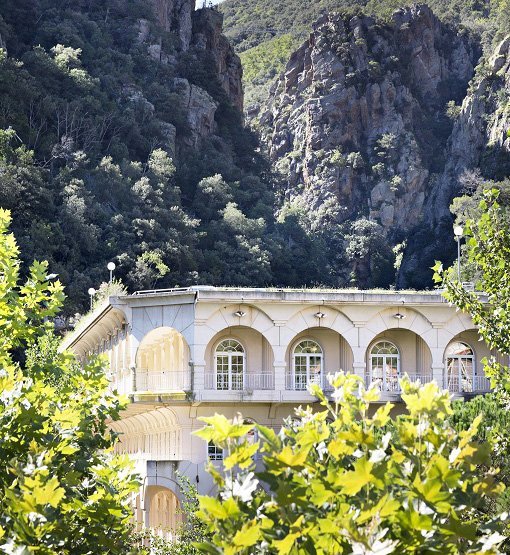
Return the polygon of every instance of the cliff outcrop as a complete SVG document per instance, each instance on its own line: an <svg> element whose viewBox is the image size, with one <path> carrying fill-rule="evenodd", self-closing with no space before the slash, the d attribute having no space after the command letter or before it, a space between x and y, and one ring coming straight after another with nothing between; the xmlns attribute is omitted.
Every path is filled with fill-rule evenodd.
<svg viewBox="0 0 510 555"><path fill-rule="evenodd" d="M234 105L242 112L243 106L242 67L241 62L227 38L222 34L223 22L223 15L218 11L211 9L203 9L194 11L193 18L193 43L196 49L206 51L211 53L216 66L218 77L221 85Z"/></svg>
<svg viewBox="0 0 510 555"><path fill-rule="evenodd" d="M178 37L179 41L178 48L183 51L188 51L192 38L192 16L195 6L195 0L151 0L152 5L155 17L158 24L161 29L168 33L173 33Z"/></svg>
<svg viewBox="0 0 510 555"><path fill-rule="evenodd" d="M445 149L452 126L444 113L447 101L462 99L480 53L470 41L439 21L427 6L421 5L396 11L391 25L382 24L369 17L344 18L338 15L328 15L318 21L308 41L292 56L283 75L272 92L273 98L261 120L271 159L287 175L286 198L302 197L311 212L317 213L324 204L336 204L337 218L341 222L364 214L376 221L393 236L412 229L423 217L425 203L432 188L432 176L441 172L445 163Z"/></svg>
<svg viewBox="0 0 510 555"><path fill-rule="evenodd" d="M217 81L232 104L242 113L243 107L242 68L240 60L229 42L222 33L223 15L211 7L195 10L195 0L152 0L153 9L157 32L153 33L148 20L141 20L138 35L138 42L147 45L148 52L155 61L177 68L185 63L198 69L209 61L213 64L212 79ZM194 71L188 71L189 75L175 78L169 86L179 95L189 128L189 132L182 142L187 146L197 147L202 139L213 134L217 128L215 120L218 103L200 84L190 82ZM167 40L163 41L162 30L167 36Z"/></svg>

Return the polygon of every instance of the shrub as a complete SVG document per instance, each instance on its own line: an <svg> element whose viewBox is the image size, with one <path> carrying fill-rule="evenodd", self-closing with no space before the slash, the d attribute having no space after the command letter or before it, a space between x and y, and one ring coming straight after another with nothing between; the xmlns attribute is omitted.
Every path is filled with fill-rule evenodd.
<svg viewBox="0 0 510 555"><path fill-rule="evenodd" d="M477 417L468 431L458 432L447 423L452 411L448 392L431 383L421 387L404 379L401 383L407 413L391 420L392 403L381 405L370 418L369 406L380 399L376 388L365 389L361 377L340 373L330 379L334 389L331 403L317 385L311 388L326 410L298 409L294 418L288 418L279 434L261 425L245 425L241 416L232 422L219 415L202 419L208 425L196 434L225 449L224 474L209 468L219 490L217 497L200 497L200 516L214 533L213 539L201 545L203 552L232 554L265 553L291 554L390 553L496 553L503 538L498 531L502 522L484 518L480 510L485 499L499 494L505 487L495 483L496 471L479 472L478 465L488 463L490 445L473 442L481 417ZM264 455L261 467L255 466L254 455L259 451ZM253 443L246 437L254 428L260 439Z"/></svg>

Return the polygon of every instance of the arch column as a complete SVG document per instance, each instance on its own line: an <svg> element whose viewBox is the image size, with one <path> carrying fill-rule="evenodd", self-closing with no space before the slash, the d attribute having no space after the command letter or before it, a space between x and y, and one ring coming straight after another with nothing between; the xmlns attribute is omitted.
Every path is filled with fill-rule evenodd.
<svg viewBox="0 0 510 555"><path fill-rule="evenodd" d="M278 361L273 364L274 372L274 387L276 391L281 391L286 389L286 376L287 366L285 361Z"/></svg>
<svg viewBox="0 0 510 555"><path fill-rule="evenodd" d="M432 377L441 388L445 388L444 365L444 349L442 346L431 349L432 362L431 363L431 369ZM449 338L447 344L448 344L450 340Z"/></svg>
<svg viewBox="0 0 510 555"><path fill-rule="evenodd" d="M433 364L431 368L433 380L438 384L440 388L444 388L446 387L444 375L444 364L439 365L437 364Z"/></svg>
<svg viewBox="0 0 510 555"><path fill-rule="evenodd" d="M195 362L193 366L193 391L203 391L205 388L205 361L201 361L200 363Z"/></svg>
<svg viewBox="0 0 510 555"><path fill-rule="evenodd" d="M364 384L366 382L365 378L366 374L366 365L365 361L354 361L353 364L353 373L358 376L362 378Z"/></svg>

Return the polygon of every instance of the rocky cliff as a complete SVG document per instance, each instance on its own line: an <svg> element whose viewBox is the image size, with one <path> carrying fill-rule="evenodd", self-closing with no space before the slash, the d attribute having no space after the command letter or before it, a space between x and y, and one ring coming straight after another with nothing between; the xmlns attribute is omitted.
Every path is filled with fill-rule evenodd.
<svg viewBox="0 0 510 555"><path fill-rule="evenodd" d="M230 102L242 113L243 107L242 69L240 60L227 39L222 35L223 15L211 7L195 10L195 0L151 0L157 28L152 30L148 20L140 20L138 41L146 46L151 57L161 63L178 69L185 56L188 66L196 63L197 74L206 56L214 64L211 77L218 82ZM183 145L197 147L202 139L217 132L217 125L215 119L218 106L218 102L201 86L191 83L184 77L177 77L169 85L180 97L182 106L185 110L189 133L183 140ZM170 137L170 151L175 154L177 150L175 143L176 133L175 128L168 128L167 133ZM165 45L162 32L170 37L170 45Z"/></svg>
<svg viewBox="0 0 510 555"><path fill-rule="evenodd" d="M422 5L395 11L392 24L382 24L369 17L344 18L338 15L329 15L318 21L308 40L291 58L283 75L272 92L274 98L260 121L267 137L270 158L287 176L286 198L302 197L311 212L318 213L324 204L335 204L339 220L343 221L365 215L378 222L391 236L400 238L423 218L425 203L433 187L435 176L443 171L447 141L452 126L445 114L445 103L462 99L479 55L477 47L453 29L441 23L427 6ZM448 204L440 206L443 213L448 210Z"/></svg>

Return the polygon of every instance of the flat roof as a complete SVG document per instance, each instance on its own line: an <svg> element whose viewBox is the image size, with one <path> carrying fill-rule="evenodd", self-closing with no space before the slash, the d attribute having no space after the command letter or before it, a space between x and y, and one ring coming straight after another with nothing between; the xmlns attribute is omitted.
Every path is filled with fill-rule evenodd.
<svg viewBox="0 0 510 555"><path fill-rule="evenodd" d="M196 285L185 288L179 288L144 290L118 298L127 301L146 298L158 298L193 295L197 302L211 300L240 301L244 302L257 301L279 301L296 302L316 301L360 303L358 302L373 303L402 302L419 303L442 303L446 302L440 289L423 291L382 289L364 290L349 288L342 289L326 288L280 288L272 287L264 288L236 287Z"/></svg>

